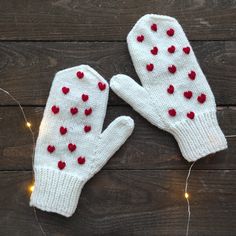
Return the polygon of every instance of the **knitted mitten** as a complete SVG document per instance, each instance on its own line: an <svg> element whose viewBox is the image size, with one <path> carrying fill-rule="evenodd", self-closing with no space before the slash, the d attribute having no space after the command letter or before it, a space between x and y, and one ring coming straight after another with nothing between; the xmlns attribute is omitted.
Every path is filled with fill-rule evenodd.
<svg viewBox="0 0 236 236"><path fill-rule="evenodd" d="M35 188L31 196L30 205L46 211L53 212L69 217L73 214L76 208L81 191L85 183L104 166L109 159L120 147L123 144L133 131L134 123L130 117L122 116L116 119L102 132L103 123L106 112L109 88L107 82L94 70L91 67L84 65L83 65L59 71L55 76L48 99L40 127L39 134L36 145L34 166L35 180Z"/></svg>
<svg viewBox="0 0 236 236"><path fill-rule="evenodd" d="M189 161L194 161L207 155L227 148L227 142L218 124L216 116L216 106L214 96L202 71L198 63L188 40L181 26L175 19L170 17L150 14L142 17L136 24L128 35L127 39L128 47L134 66L143 86L139 85L129 77L124 75L117 75L112 78L111 83L111 87L114 92L128 103L138 112L154 125L169 132L174 135L180 147L183 156Z"/></svg>

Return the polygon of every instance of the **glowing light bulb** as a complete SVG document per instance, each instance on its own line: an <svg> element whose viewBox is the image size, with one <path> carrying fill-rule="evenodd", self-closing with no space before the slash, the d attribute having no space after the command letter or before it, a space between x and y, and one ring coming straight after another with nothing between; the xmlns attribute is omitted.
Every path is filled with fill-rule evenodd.
<svg viewBox="0 0 236 236"><path fill-rule="evenodd" d="M30 185L29 187L29 191L32 192L34 191L35 186L34 185Z"/></svg>
<svg viewBox="0 0 236 236"><path fill-rule="evenodd" d="M185 191L185 195L184 195L187 200L189 198L189 194L186 192Z"/></svg>
<svg viewBox="0 0 236 236"><path fill-rule="evenodd" d="M32 126L30 122L26 122L26 126L29 128Z"/></svg>

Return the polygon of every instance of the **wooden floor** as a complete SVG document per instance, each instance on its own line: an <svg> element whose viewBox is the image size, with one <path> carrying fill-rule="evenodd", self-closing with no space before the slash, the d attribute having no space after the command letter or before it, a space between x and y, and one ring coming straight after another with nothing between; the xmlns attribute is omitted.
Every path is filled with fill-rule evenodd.
<svg viewBox="0 0 236 236"><path fill-rule="evenodd" d="M183 26L215 95L218 107L218 118L225 135L236 135L236 2L232 0L184 0L129 0L106 1L80 0L19 0L0 0L0 86L13 94L24 106L27 116L33 124L34 133L37 133L52 80L56 71L84 63L90 65L109 80L113 74L124 73L132 76L138 81L129 56L125 39L127 34L135 22L146 13L164 14L176 17ZM184 235L187 217L186 201L183 197L184 185L189 165L181 156L177 143L171 135L153 126L135 112L111 91L105 127L116 117L123 114L132 116L136 124L135 131L131 137L102 170L83 189L76 213L69 219L37 210L38 218L47 235L59 236L88 235ZM26 189L32 180L32 172L31 158L32 148L31 137L24 125L23 119L19 109L6 95L0 93L0 236L26 235L41 236L40 228L35 219L33 209L29 207L29 194ZM236 138L227 137L229 149L203 159L197 162L191 175L189 188L192 207L192 218L189 236L223 236L236 235Z"/></svg>

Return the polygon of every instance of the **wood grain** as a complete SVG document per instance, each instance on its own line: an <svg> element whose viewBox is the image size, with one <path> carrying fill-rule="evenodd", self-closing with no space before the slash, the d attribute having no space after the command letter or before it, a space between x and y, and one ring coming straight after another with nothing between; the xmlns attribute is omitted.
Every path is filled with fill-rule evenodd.
<svg viewBox="0 0 236 236"><path fill-rule="evenodd" d="M36 43L28 42L14 43L0 43L0 86L13 94L23 105L45 105L51 84L55 73L59 70L81 64L89 64L108 80L115 74L122 73L132 76L137 82L139 80L136 75L125 43L60 43L38 42ZM236 42L227 42L217 41L215 42L193 42L192 44L202 68L206 75L215 95L217 104L222 105L231 105L236 104L236 82L235 78L236 70ZM109 102L110 105L115 105L124 104L124 102L111 92ZM9 98L1 94L0 105L4 105L15 104Z"/></svg>
<svg viewBox="0 0 236 236"><path fill-rule="evenodd" d="M127 34L138 19L145 14L154 13L176 17L183 27L192 45L201 66L215 95L218 108L217 116L221 127L226 135L236 134L236 30L236 0L162 0L119 0L115 1L89 0L43 0L39 1L25 0L2 0L0 4L0 87L9 91L21 102L30 121L31 120L36 137L42 117L44 108L54 74L59 70L81 64L89 64L109 81L113 74L122 73L129 75L139 82L128 53L125 41ZM186 175L189 165L182 157L175 139L169 134L151 125L111 91L107 115L105 121L104 128L117 116L128 115L134 118L136 126L133 134L107 164L83 189L76 213L69 219L59 215L47 213L37 210L38 218L48 236L135 235L181 236L185 234L187 215L187 208L183 193ZM0 236L38 235L42 235L34 215L33 209L29 207L29 196L28 187L32 180L32 144L31 137L25 125L20 111L8 97L0 92ZM235 227L236 223L236 137L227 137L229 149L199 160L191 173L189 189L192 215L189 235L194 236L232 236L236 235Z"/></svg>
<svg viewBox="0 0 236 236"><path fill-rule="evenodd" d="M236 23L236 9L234 0L221 1L215 0L206 1L200 0L190 0L186 1L172 0L167 1L151 0L147 2L142 0L128 0L106 1L76 0L52 0L48 1L44 0L40 1L20 0L11 0L7 1L1 1L0 16L0 40L77 40L108 41L125 40L126 36L136 21L145 14L150 13L154 13L176 17L182 25L190 39L197 40L221 40L219 39L229 40L236 39L236 33L235 29Z"/></svg>
<svg viewBox="0 0 236 236"><path fill-rule="evenodd" d="M183 158L180 153L177 143L171 135L153 126L129 107L123 106L111 106L108 110L104 126L105 128L114 119L121 115L129 115L134 119L136 124L134 132L128 140L106 165L104 169L184 169L188 168L187 162ZM24 124L22 116L18 108L12 107L0 107L0 116L0 170L28 170L32 169L31 159L32 151L32 142L30 134ZM203 159L197 162L195 169L232 169L236 168L236 161L234 157L236 149L236 138L228 138L229 149ZM232 134L236 134L236 126L235 122L236 116L236 110L233 106L232 108L219 108L218 113L219 122L223 130L226 135ZM35 108L25 108L28 119L32 122L34 131L37 133L38 129L43 113L43 108L39 107Z"/></svg>
<svg viewBox="0 0 236 236"><path fill-rule="evenodd" d="M183 194L186 171L163 171L159 170L133 171L127 171L123 170L115 171L105 171L103 170L87 183L83 189L77 209L74 215L69 219L61 216L44 212L37 210L38 217L47 235L122 235L169 235L180 236L184 235L187 217L186 204ZM192 218L190 230L190 235L220 236L224 235L233 236L236 222L236 205L235 201L236 195L236 170L214 171L195 171L192 172L189 189L192 208ZM42 235L34 217L33 209L28 206L29 196L27 189L32 179L31 172L22 172L0 172L0 189L4 189L0 195L0 234L4 236L7 235L29 235L40 236Z"/></svg>

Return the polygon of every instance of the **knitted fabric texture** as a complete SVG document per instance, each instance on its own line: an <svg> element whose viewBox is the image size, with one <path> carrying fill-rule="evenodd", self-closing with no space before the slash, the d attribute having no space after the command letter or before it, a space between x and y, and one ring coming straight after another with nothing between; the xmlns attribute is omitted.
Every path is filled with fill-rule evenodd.
<svg viewBox="0 0 236 236"><path fill-rule="evenodd" d="M90 67L86 65L81 65L58 72L55 76L48 99L40 127L39 134L36 145L34 166L35 178L35 188L31 196L30 205L49 212L54 212L68 217L72 215L76 208L81 191L85 183L106 164L109 159L120 147L132 133L134 126L134 122L130 117L122 116L116 119L102 132L103 123L106 112L109 89L107 82L94 70Z"/></svg>
<svg viewBox="0 0 236 236"><path fill-rule="evenodd" d="M136 71L141 81L142 87L128 76L120 74L113 77L110 84L113 91L122 98L151 123L173 134L178 143L184 158L190 162L198 159L207 155L227 148L227 142L218 124L216 116L216 106L214 96L202 71L197 61L191 46L180 24L172 17L149 14L142 17L135 25L127 37L128 48Z"/></svg>

